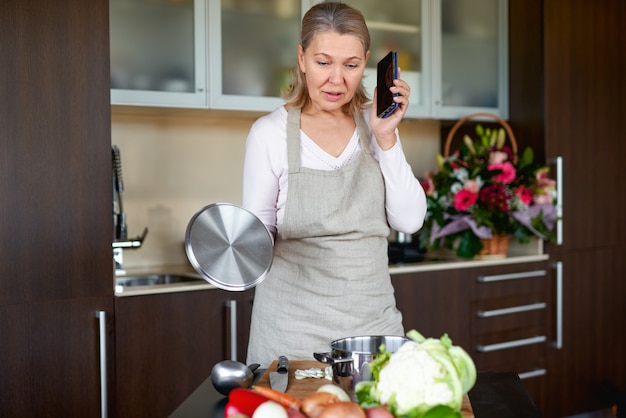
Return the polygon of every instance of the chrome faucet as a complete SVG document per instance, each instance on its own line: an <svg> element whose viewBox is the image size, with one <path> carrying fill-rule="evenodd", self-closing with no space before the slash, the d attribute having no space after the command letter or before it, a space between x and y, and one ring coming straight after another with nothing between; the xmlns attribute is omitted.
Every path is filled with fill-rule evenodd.
<svg viewBox="0 0 626 418"><path fill-rule="evenodd" d="M145 228L142 235L133 239L128 239L126 219L126 215L123 210L122 198L123 186L121 170L121 161L119 148L113 144L112 149L112 189L113 193L112 197L113 231L113 240L112 244L113 254L113 258L115 262L115 274L120 275L125 274L123 267L123 248L135 249L141 247L149 229Z"/></svg>

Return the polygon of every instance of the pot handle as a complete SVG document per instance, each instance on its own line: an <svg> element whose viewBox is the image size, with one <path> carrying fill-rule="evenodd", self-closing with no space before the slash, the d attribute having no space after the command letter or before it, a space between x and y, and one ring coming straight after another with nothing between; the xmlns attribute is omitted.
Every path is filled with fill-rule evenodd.
<svg viewBox="0 0 626 418"><path fill-rule="evenodd" d="M334 359L330 356L330 352L314 352L313 354L314 358L320 362L327 364L334 364Z"/></svg>
<svg viewBox="0 0 626 418"><path fill-rule="evenodd" d="M333 358L330 352L314 352L313 354L314 358L320 362L331 365L339 363L345 363L352 362L352 358L351 357L341 358Z"/></svg>

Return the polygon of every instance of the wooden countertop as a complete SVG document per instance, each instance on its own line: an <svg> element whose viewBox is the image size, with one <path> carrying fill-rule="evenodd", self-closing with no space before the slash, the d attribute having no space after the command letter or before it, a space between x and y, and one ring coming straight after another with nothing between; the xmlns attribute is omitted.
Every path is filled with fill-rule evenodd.
<svg viewBox="0 0 626 418"><path fill-rule="evenodd" d="M542 418L533 401L528 394L517 374L511 372L507 373L495 372L478 372L477 382L468 395L473 414L477 418ZM227 399L218 393L214 388L209 377L170 415L170 418L223 418ZM255 377L259 379L267 370L257 370Z"/></svg>

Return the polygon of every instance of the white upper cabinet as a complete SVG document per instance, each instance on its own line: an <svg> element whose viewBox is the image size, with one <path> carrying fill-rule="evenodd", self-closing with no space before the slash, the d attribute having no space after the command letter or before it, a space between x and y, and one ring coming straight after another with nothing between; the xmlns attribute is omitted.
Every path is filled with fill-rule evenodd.
<svg viewBox="0 0 626 418"><path fill-rule="evenodd" d="M288 84L296 61L302 16L316 0L110 0L112 104L205 108L268 112L282 105L281 92ZM343 0L364 13L371 35L371 53L364 83L371 97L376 83L376 63L390 50L398 51L401 76L411 87L410 107L406 113L409 118L457 119L470 113L481 111L494 113L504 118L508 116L507 23L508 19L507 0L397 0L390 2L375 0Z"/></svg>
<svg viewBox="0 0 626 418"><path fill-rule="evenodd" d="M209 0L210 101L208 106L215 109L226 109L260 111L270 111L282 105L281 92L289 83L291 76L291 70L296 63L301 21L303 10L308 9L308 1L294 0Z"/></svg>
<svg viewBox="0 0 626 418"><path fill-rule="evenodd" d="M111 104L180 107L207 107L207 73L206 69L207 49L206 14L205 0L109 0L110 16Z"/></svg>
<svg viewBox="0 0 626 418"><path fill-rule="evenodd" d="M432 117L439 119L451 118L457 119L474 112L493 112L506 120L508 113L508 0L433 0L432 17L433 27L432 58Z"/></svg>

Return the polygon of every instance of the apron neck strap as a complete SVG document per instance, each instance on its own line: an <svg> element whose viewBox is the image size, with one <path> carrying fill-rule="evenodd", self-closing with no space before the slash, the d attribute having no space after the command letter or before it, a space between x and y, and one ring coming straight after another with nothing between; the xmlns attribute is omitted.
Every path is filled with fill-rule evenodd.
<svg viewBox="0 0 626 418"><path fill-rule="evenodd" d="M301 166L300 149L300 124L301 108L289 107L287 119L287 140L288 160L289 170L299 170ZM357 112L354 118L357 126L357 131L361 144L362 152L369 154L371 154L370 147L370 130L363 116L362 112Z"/></svg>
<svg viewBox="0 0 626 418"><path fill-rule="evenodd" d="M289 107L287 121L287 138L288 164L289 170L299 170L301 166L300 149L300 124L301 108Z"/></svg>

